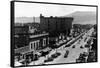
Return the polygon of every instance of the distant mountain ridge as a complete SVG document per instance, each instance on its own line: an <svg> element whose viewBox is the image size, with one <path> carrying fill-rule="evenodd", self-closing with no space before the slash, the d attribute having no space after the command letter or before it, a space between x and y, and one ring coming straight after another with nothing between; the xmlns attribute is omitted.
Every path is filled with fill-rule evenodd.
<svg viewBox="0 0 100 68"><path fill-rule="evenodd" d="M96 22L96 12L91 12L81 11L77 11L68 15L62 16L63 17L73 17L74 18L73 23L74 24L95 24ZM40 23L40 17L16 17L15 19L15 23L31 23L35 22L36 23Z"/></svg>
<svg viewBox="0 0 100 68"><path fill-rule="evenodd" d="M66 17L73 17L74 18L73 23L74 24L92 24L96 23L96 12L85 12L81 11L77 11L68 15L63 16Z"/></svg>

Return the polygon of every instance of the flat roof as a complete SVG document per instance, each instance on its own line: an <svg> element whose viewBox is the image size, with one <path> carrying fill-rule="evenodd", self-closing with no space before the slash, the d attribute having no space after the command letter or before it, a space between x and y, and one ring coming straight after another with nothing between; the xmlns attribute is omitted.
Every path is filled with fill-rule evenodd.
<svg viewBox="0 0 100 68"><path fill-rule="evenodd" d="M45 34L40 34L34 35L30 35L30 38L34 38L44 36L49 35L49 33L43 33Z"/></svg>

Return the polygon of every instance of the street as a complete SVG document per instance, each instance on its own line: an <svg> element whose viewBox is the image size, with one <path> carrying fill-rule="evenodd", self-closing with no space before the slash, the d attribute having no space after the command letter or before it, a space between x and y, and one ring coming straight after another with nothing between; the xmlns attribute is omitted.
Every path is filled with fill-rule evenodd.
<svg viewBox="0 0 100 68"><path fill-rule="evenodd" d="M93 29L90 29L87 33L85 32L82 39L80 37L77 41L74 42L70 47L64 47L66 44L57 49L52 50L48 55L46 55L46 57L40 57L38 61L32 62L29 65L41 65L41 64L73 63L76 62L76 60L79 57L80 53L83 53L83 52L88 52L88 48L83 47L87 44L87 42L90 39L89 35L91 35L92 32L93 32ZM46 62L46 63L44 63L44 60L51 56L51 55L55 53L58 52L62 54L53 60L54 61ZM69 51L68 57L67 58L64 58L64 55L67 49ZM75 48L72 48L73 46L75 46ZM74 37L71 41L72 41L73 39L75 39ZM86 39L86 41L83 40ZM80 48L82 46L83 48ZM87 39L86 38L87 38ZM69 41L70 42L70 41ZM68 43L67 43L68 44Z"/></svg>

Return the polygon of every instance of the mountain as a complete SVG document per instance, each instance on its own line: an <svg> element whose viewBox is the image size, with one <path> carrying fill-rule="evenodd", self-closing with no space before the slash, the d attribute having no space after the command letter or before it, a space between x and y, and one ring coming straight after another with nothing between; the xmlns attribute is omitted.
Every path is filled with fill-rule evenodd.
<svg viewBox="0 0 100 68"><path fill-rule="evenodd" d="M78 11L74 12L68 15L62 16L65 17L73 17L74 18L73 23L74 24L95 24L96 22L96 12L92 12L82 11ZM40 18L38 17L16 17L15 19L15 23L31 23L35 22L36 23L40 23Z"/></svg>
<svg viewBox="0 0 100 68"><path fill-rule="evenodd" d="M74 24L96 24L96 12L88 12L84 11L86 12L81 11L77 11L68 15L63 16L66 17L73 17L74 18L73 23Z"/></svg>

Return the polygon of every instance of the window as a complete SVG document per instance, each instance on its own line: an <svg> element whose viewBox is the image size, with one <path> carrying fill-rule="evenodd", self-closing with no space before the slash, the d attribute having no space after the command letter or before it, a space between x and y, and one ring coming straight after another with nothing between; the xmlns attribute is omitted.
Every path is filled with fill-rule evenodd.
<svg viewBox="0 0 100 68"><path fill-rule="evenodd" d="M31 50L33 47L31 42L31 44Z"/></svg>
<svg viewBox="0 0 100 68"><path fill-rule="evenodd" d="M36 49L35 46L36 48L35 43L35 41L34 44L34 49Z"/></svg>
<svg viewBox="0 0 100 68"><path fill-rule="evenodd" d="M30 45L30 49L34 49L34 43L36 42L31 42Z"/></svg>
<svg viewBox="0 0 100 68"><path fill-rule="evenodd" d="M24 60L25 56L23 53L23 58Z"/></svg>
<svg viewBox="0 0 100 68"><path fill-rule="evenodd" d="M36 43L36 49L39 49L39 40L37 40Z"/></svg>
<svg viewBox="0 0 100 68"><path fill-rule="evenodd" d="M43 39L43 46L47 45L46 44L46 39Z"/></svg>
<svg viewBox="0 0 100 68"><path fill-rule="evenodd" d="M45 38L44 43L46 46L46 40Z"/></svg>
<svg viewBox="0 0 100 68"><path fill-rule="evenodd" d="M34 50L38 49L39 45L39 40L37 40L30 43L30 49L34 49Z"/></svg>
<svg viewBox="0 0 100 68"><path fill-rule="evenodd" d="M32 46L32 41L30 44L30 49L34 48Z"/></svg>

